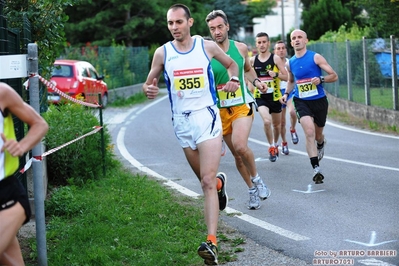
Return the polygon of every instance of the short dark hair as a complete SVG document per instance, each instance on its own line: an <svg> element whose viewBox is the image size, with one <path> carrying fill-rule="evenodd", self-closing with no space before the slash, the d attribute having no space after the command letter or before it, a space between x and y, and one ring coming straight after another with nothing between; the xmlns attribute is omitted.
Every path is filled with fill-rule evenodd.
<svg viewBox="0 0 399 266"><path fill-rule="evenodd" d="M180 8L184 10L186 18L189 19L191 18L191 14L190 10L186 5L182 4L178 4L180 3L176 4L175 4L171 6L168 10L175 10Z"/></svg>
<svg viewBox="0 0 399 266"><path fill-rule="evenodd" d="M284 44L284 48L285 47L287 46L283 40L278 40L275 45L280 43Z"/></svg>
<svg viewBox="0 0 399 266"><path fill-rule="evenodd" d="M259 32L256 36L256 38L261 37L267 37L268 41L269 39L270 41L269 36L267 33L263 32Z"/></svg>
<svg viewBox="0 0 399 266"><path fill-rule="evenodd" d="M214 18L221 17L224 21L225 25L229 24L228 23L227 15L221 10L214 10L210 12L207 16L205 20L207 23L211 20L216 19Z"/></svg>

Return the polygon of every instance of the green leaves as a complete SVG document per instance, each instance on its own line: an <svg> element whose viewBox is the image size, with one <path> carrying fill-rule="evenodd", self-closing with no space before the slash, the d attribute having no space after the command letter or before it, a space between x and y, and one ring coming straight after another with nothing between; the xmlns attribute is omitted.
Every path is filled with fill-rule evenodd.
<svg viewBox="0 0 399 266"><path fill-rule="evenodd" d="M303 24L302 29L306 31L308 36L308 40L317 40L326 32L330 30L334 31L339 29L340 26L347 22L351 22L351 15L350 11L343 6L340 0L320 0L314 4L310 6L309 10L304 10L302 14Z"/></svg>
<svg viewBox="0 0 399 266"><path fill-rule="evenodd" d="M7 0L6 5L4 9L9 28L22 28L22 16L26 15L31 24L31 28L32 42L36 42L38 44L39 54L39 66L41 69L41 75L45 77L49 77L49 66L51 66L62 50L66 41L64 30L64 23L68 20L68 16L64 12L64 8L73 4L79 1L73 0L39 0L35 1L19 0Z"/></svg>

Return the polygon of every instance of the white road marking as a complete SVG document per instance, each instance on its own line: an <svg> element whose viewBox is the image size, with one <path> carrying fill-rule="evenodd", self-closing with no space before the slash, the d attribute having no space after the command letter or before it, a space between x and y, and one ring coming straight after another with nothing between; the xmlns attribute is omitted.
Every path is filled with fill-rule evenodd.
<svg viewBox="0 0 399 266"><path fill-rule="evenodd" d="M168 179L154 171L146 167L139 162L129 153L124 144L124 140L126 127L122 127L118 133L117 138L117 142L116 144L121 154L128 162L141 171L147 174L155 177L161 180L165 181L165 185L175 189L183 194L195 198L199 198L200 194L190 190ZM229 214L235 214L235 217L252 224L290 239L297 241L311 240L310 238L282 228L266 222L241 212L232 208L227 207L225 211ZM399 168L388 167L365 163L348 160L344 160L334 157L324 156L324 158L337 161L378 168L396 171L399 171ZM360 133L391 138L399 139L399 137L370 132L348 128L329 122L326 123L330 125L339 128ZM168 97L167 95L156 100L137 111L136 115L131 117L129 123L134 119L137 115ZM267 146L269 145L263 141L260 141L249 137L249 141L262 145ZM290 149L290 152L307 156L308 153ZM122 115L116 120L111 121L114 123L123 123ZM137 109L132 109L123 117L126 118ZM128 122L125 119L124 122Z"/></svg>
<svg viewBox="0 0 399 266"><path fill-rule="evenodd" d="M261 227L261 228L275 233L293 240L298 241L310 240L310 238L293 232L274 225L246 214L244 214L232 208L228 207L224 210L229 214L236 214L235 217L242 220L257 226Z"/></svg>
<svg viewBox="0 0 399 266"><path fill-rule="evenodd" d="M359 133L364 134L372 135L382 137L397 139L399 139L399 136L397 136L385 134L375 132L371 132L363 130L356 129L348 127L342 126L344 125L339 125L335 123L328 121L325 123L331 126L345 130Z"/></svg>
<svg viewBox="0 0 399 266"><path fill-rule="evenodd" d="M132 165L141 171L147 174L155 177L161 180L165 181L165 185L175 189L183 194L194 198L198 198L199 194L184 187L168 179L154 171L146 167L136 160L128 151L125 146L124 142L126 127L122 127L118 133L117 138L116 144L122 156ZM296 241L309 240L310 238L301 235L279 227L258 219L249 215L244 214L237 210L230 208L226 208L226 212L231 213L236 213L235 218L236 217L250 223L272 232Z"/></svg>
<svg viewBox="0 0 399 266"><path fill-rule="evenodd" d="M399 171L399 168L390 167L366 163L355 161L350 160L346 159L342 159L325 155L323 158L324 159L328 159L341 162L344 163L346 163L358 165L370 167L382 169L395 171ZM268 148L269 144L268 143L251 138L249 138L248 141L250 141L260 145L267 146ZM304 152L293 149L290 148L290 153L294 153L306 156L308 156L306 152Z"/></svg>

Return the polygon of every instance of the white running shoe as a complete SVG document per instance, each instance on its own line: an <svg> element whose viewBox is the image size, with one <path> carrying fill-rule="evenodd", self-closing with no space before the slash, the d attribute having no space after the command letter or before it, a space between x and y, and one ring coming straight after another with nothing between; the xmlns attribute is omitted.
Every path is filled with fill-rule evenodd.
<svg viewBox="0 0 399 266"><path fill-rule="evenodd" d="M253 189L255 190L251 189L250 188L249 193L250 199L248 205L248 209L253 210L259 209L260 207L260 202L259 193L257 188Z"/></svg>
<svg viewBox="0 0 399 266"><path fill-rule="evenodd" d="M290 130L291 135L292 143L296 145L297 143L298 145L299 139L299 138L297 134L295 129L293 130L294 129L290 129Z"/></svg>
<svg viewBox="0 0 399 266"><path fill-rule="evenodd" d="M289 151L287 142L283 143L285 142L282 142L282 153L286 155L289 155Z"/></svg>
<svg viewBox="0 0 399 266"><path fill-rule="evenodd" d="M265 200L266 199L270 196L271 192L268 188L264 183L262 179L258 176L256 179L252 180L253 183L256 187L257 188L259 197L261 200Z"/></svg>
<svg viewBox="0 0 399 266"><path fill-rule="evenodd" d="M321 172L320 168L321 167L317 166L314 168L314 172L313 181L316 183L314 184L319 184L323 183L324 176L323 175Z"/></svg>
<svg viewBox="0 0 399 266"><path fill-rule="evenodd" d="M316 142L318 154L318 160L320 161L322 160L324 156L324 152L325 148L327 142L325 138L324 137L324 142L322 147L320 149L319 146Z"/></svg>

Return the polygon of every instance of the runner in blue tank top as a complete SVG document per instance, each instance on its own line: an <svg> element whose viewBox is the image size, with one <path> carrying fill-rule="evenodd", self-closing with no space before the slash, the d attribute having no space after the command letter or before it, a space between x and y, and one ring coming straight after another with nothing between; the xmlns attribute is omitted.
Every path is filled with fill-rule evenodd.
<svg viewBox="0 0 399 266"><path fill-rule="evenodd" d="M288 73L288 81L286 91L282 98L285 103L290 92L296 87L293 100L299 121L304 131L306 138L306 147L311 164L313 168L313 181L317 184L323 183L324 177L320 169L319 162L324 157L324 150L326 142L323 132L327 117L328 107L328 101L323 87L323 83L328 82L328 83L338 81L338 75L328 63L325 58L321 55L312 51L308 51L306 46L308 42L307 35L303 30L295 30L290 34L291 44L294 48L295 54L289 61L286 66ZM328 75L322 76L322 69Z"/></svg>

